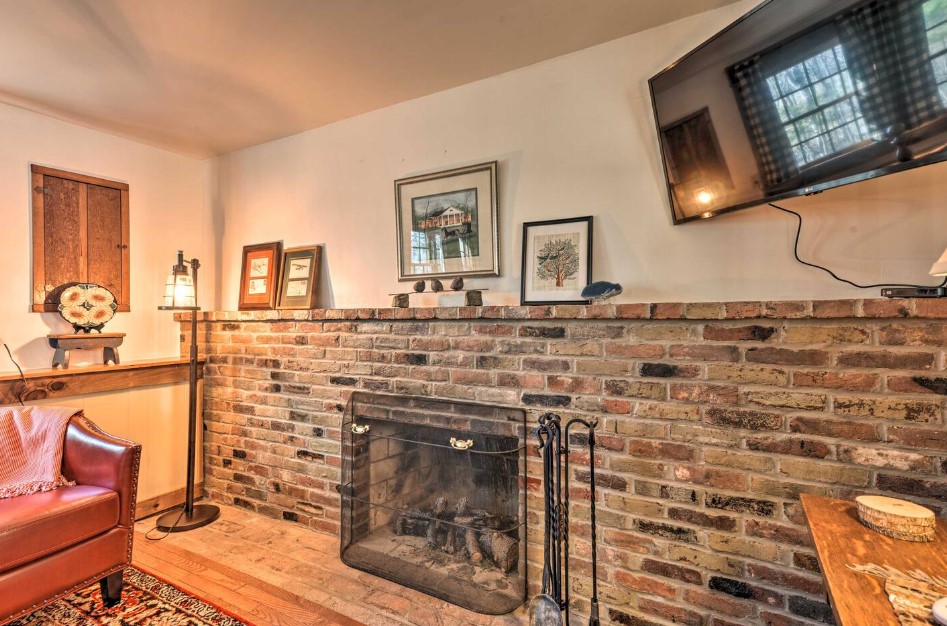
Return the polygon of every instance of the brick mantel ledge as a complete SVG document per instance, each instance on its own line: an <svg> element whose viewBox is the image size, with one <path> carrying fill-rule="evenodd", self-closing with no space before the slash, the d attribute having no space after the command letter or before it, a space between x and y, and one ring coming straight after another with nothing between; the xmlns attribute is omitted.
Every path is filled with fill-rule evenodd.
<svg viewBox="0 0 947 626"><path fill-rule="evenodd" d="M947 319L947 299L878 299L758 301L677 303L638 303L582 305L379 308L243 311L205 311L199 313L199 319L205 321L346 320L420 320L487 319L532 320L587 319L607 320L630 319L657 320L806 319L873 318L916 318ZM189 313L177 313L174 318L180 321L189 319Z"/></svg>

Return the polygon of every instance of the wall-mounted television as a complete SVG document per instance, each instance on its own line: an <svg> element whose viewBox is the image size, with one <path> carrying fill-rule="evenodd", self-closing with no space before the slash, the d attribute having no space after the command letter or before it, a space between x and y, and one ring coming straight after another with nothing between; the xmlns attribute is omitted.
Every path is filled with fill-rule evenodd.
<svg viewBox="0 0 947 626"><path fill-rule="evenodd" d="M768 0L649 80L673 219L676 224L835 187L947 159L947 0Z"/></svg>

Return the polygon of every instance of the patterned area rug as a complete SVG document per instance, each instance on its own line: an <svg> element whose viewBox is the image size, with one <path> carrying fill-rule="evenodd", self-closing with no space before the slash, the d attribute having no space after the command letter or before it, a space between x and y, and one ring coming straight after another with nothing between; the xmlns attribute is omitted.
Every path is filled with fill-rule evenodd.
<svg viewBox="0 0 947 626"><path fill-rule="evenodd" d="M252 626L247 622L239 620L220 609L192 595L135 568L127 568L125 572L125 583L121 604L109 609L103 607L98 583L69 595L50 605L12 623L7 626L36 626L40 625L77 626L99 625L106 626Z"/></svg>

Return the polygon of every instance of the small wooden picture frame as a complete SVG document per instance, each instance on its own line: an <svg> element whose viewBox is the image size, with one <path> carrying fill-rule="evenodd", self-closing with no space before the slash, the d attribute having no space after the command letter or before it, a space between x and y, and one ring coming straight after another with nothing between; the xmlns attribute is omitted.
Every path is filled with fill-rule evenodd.
<svg viewBox="0 0 947 626"><path fill-rule="evenodd" d="M316 307L316 299L322 250L322 246L305 246L284 249L283 254L282 266L279 284L280 288L277 309L312 309Z"/></svg>
<svg viewBox="0 0 947 626"><path fill-rule="evenodd" d="M278 289L279 266L282 259L282 242L270 242L261 244L244 246L243 250L239 300L238 305L238 310L248 310L271 309L275 307Z"/></svg>

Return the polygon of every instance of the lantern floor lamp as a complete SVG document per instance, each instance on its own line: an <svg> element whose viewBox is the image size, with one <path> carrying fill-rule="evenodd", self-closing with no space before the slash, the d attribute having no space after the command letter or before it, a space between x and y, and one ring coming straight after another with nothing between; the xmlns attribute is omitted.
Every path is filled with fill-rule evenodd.
<svg viewBox="0 0 947 626"><path fill-rule="evenodd" d="M158 306L159 310L176 311L189 311L191 315L191 333L189 387L189 411L188 430L186 494L184 507L180 510L174 509L160 516L155 527L162 532L184 532L204 526L216 520L220 514L220 508L211 504L194 504L195 450L198 418L197 413L197 371L198 361L197 338L197 313L200 309L196 301L197 276L200 262L195 258L185 262L183 251L178 251L177 262L173 267L166 284L163 306ZM189 274L188 265L194 273Z"/></svg>

